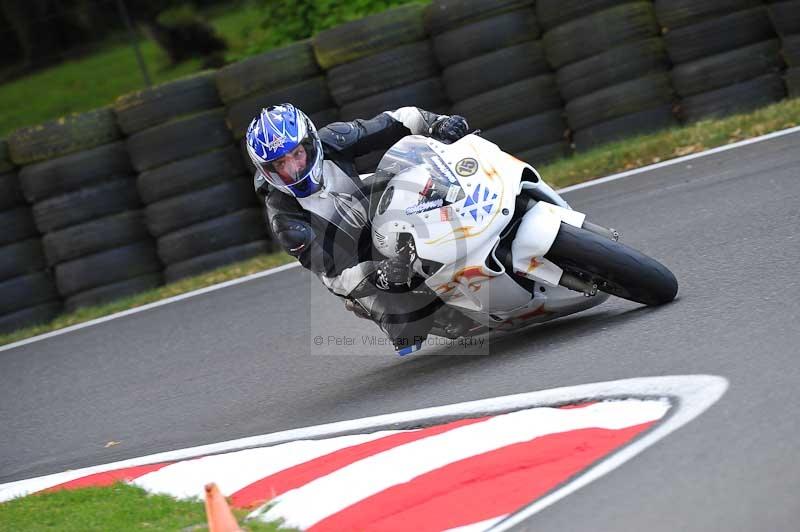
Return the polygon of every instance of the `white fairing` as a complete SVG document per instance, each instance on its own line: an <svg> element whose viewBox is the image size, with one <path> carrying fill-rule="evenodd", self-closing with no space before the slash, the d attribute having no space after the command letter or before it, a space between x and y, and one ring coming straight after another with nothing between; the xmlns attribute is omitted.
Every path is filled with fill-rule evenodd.
<svg viewBox="0 0 800 532"><path fill-rule="evenodd" d="M549 249L562 221L580 227L585 215L574 211L548 186L544 184L531 166L501 151L495 144L475 135L469 135L447 146L432 139L419 136L406 137L387 152L379 168L393 176L373 218L373 241L377 249L388 258L394 256L398 239L404 233L412 235L418 258L442 264L425 282L449 305L454 306L478 322L493 328L512 328L549 319L600 304L606 297L585 298L582 294L557 286L562 271L554 265L550 269L542 257ZM497 260L492 260L495 248L513 216L517 197L522 187L538 188L541 194L558 205L540 202L524 216L512 246L513 266L519 274L550 285L544 290L528 291L515 281Z"/></svg>

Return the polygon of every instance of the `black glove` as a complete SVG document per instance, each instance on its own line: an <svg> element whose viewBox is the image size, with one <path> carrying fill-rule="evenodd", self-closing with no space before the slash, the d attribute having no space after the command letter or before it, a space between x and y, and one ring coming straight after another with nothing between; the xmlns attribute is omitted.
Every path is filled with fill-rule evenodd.
<svg viewBox="0 0 800 532"><path fill-rule="evenodd" d="M398 289L409 289L412 275L411 264L406 261L397 259L384 259L378 263L375 285L380 289L386 291L394 291Z"/></svg>
<svg viewBox="0 0 800 532"><path fill-rule="evenodd" d="M467 121L464 117L457 115L448 116L444 115L436 120L430 129L430 133L433 138L444 141L457 141L468 133L468 125Z"/></svg>

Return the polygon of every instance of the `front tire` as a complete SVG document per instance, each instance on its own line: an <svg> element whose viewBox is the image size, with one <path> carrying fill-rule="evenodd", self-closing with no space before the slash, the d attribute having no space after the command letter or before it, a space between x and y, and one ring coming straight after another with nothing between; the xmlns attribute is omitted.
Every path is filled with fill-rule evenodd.
<svg viewBox="0 0 800 532"><path fill-rule="evenodd" d="M651 306L664 304L673 300L677 294L678 283L671 271L659 262L630 247L562 222L559 232L549 251L545 257L565 271L577 276L586 281L596 283L599 290L618 297Z"/></svg>

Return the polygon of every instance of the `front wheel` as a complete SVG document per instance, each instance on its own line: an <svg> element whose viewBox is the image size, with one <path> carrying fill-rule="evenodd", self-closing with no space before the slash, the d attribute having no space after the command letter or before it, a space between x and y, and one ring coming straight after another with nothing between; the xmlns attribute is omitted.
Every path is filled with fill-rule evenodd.
<svg viewBox="0 0 800 532"><path fill-rule="evenodd" d="M566 272L570 273L590 283L597 284L597 289L612 295L647 305L660 305L672 301L677 294L678 283L671 271L659 262L630 247L562 222L557 236L545 258L556 264Z"/></svg>

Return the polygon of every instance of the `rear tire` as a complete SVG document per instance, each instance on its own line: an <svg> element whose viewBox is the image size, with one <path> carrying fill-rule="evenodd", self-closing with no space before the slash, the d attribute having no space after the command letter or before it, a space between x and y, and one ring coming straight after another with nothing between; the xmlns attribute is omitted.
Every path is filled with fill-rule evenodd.
<svg viewBox="0 0 800 532"><path fill-rule="evenodd" d="M678 284L672 272L659 262L625 245L603 238L588 231L562 223L555 240L545 257L563 269L587 281L596 281L599 290L612 295L647 305L660 305L672 301L677 294Z"/></svg>

